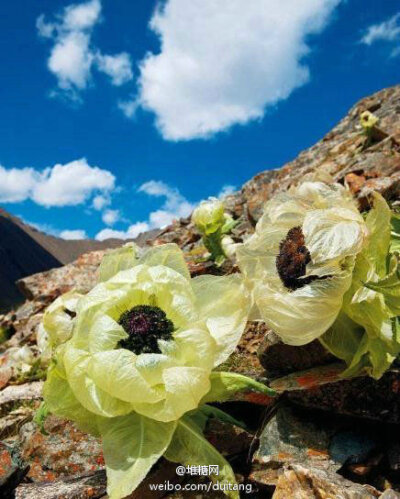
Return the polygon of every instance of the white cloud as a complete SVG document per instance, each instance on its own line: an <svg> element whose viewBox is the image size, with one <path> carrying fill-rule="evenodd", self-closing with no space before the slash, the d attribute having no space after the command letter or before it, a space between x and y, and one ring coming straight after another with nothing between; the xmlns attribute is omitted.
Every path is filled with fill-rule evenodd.
<svg viewBox="0 0 400 499"><path fill-rule="evenodd" d="M160 197L164 197L165 201L160 209L151 213L149 218L151 227L162 227L171 223L172 221L182 217L186 217L194 210L194 205L187 200L179 191L178 189L171 187L161 181L150 180L139 187L138 192L143 192L151 196Z"/></svg>
<svg viewBox="0 0 400 499"><path fill-rule="evenodd" d="M57 76L59 87L65 90L80 89L85 89L90 78L90 74L93 57L89 49L89 36L80 32L71 32L60 40L54 47L48 61L48 67L51 72Z"/></svg>
<svg viewBox="0 0 400 499"><path fill-rule="evenodd" d="M120 221L120 214L119 210L115 210L109 209L102 214L102 219L105 224L111 226L115 224L119 219Z"/></svg>
<svg viewBox="0 0 400 499"><path fill-rule="evenodd" d="M106 197L115 187L115 178L112 173L96 166L90 166L85 158L63 164L57 164L40 172L32 168L12 169L6 169L0 166L0 202L19 202L29 199L40 205L48 207L77 205L85 202L98 192L104 192Z"/></svg>
<svg viewBox="0 0 400 499"><path fill-rule="evenodd" d="M93 0L80 4L73 4L66 7L64 11L63 22L65 29L72 30L83 30L92 28L99 20L101 12L101 4L99 0Z"/></svg>
<svg viewBox="0 0 400 499"><path fill-rule="evenodd" d="M67 95L73 99L79 99L79 91L85 89L91 81L93 68L108 75L113 85L119 86L131 80L133 76L130 55L124 52L114 55L102 54L100 50L93 46L92 39L93 30L101 20L101 0L91 0L85 3L69 5L57 16L55 22L47 22L43 14L37 19L36 26L40 37L51 39L54 43L48 61L48 69L56 76L59 88L65 91Z"/></svg>
<svg viewBox="0 0 400 499"><path fill-rule="evenodd" d="M102 230L96 235L96 239L101 240L113 237L123 239L134 238L140 233L153 229L165 227L177 219L189 216L193 210L195 205L189 202L177 189L170 186L161 181L151 180L139 186L138 192L142 192L150 196L165 198L161 208L150 213L147 221L140 221L132 225L125 231L106 228ZM104 218L103 214L103 222L108 223Z"/></svg>
<svg viewBox="0 0 400 499"><path fill-rule="evenodd" d="M103 195L96 195L93 199L92 206L95 210L100 211L102 210L111 203L110 195L106 195L102 194Z"/></svg>
<svg viewBox="0 0 400 499"><path fill-rule="evenodd" d="M95 167L89 166L85 158L62 165L58 164L45 170L42 175L39 183L33 188L32 199L37 203L46 206L57 206L78 205L88 200L95 191L109 191L113 189L115 184L115 177L111 172Z"/></svg>
<svg viewBox="0 0 400 499"><path fill-rule="evenodd" d="M28 198L34 187L40 178L40 173L31 168L25 168L19 169L15 168L7 169L0 165L0 202L19 202Z"/></svg>
<svg viewBox="0 0 400 499"><path fill-rule="evenodd" d="M218 198L222 198L228 195L232 194L237 190L236 186L229 184L225 184L221 189L218 195L217 196Z"/></svg>
<svg viewBox="0 0 400 499"><path fill-rule="evenodd" d="M70 240L87 239L87 235L85 231L77 229L78 230L65 230L60 232L59 237L66 240Z"/></svg>
<svg viewBox="0 0 400 499"><path fill-rule="evenodd" d="M361 42L367 45L371 45L377 41L396 42L400 43L400 12L383 22L369 26L362 37ZM396 55L399 51L399 49L395 49L392 55Z"/></svg>
<svg viewBox="0 0 400 499"><path fill-rule="evenodd" d="M145 222L137 222L137 223L130 225L126 231L122 231L110 229L111 228L106 228L102 230L96 235L96 239L102 241L106 239L112 238L123 239L132 239L136 238L139 234L149 230L150 229L149 225Z"/></svg>
<svg viewBox="0 0 400 499"><path fill-rule="evenodd" d="M98 54L97 59L98 69L106 74L111 78L112 84L116 86L120 86L132 80L133 76L131 60L130 56L125 52L119 54L114 56Z"/></svg>
<svg viewBox="0 0 400 499"><path fill-rule="evenodd" d="M139 106L139 104L136 99L120 101L118 101L118 108L123 112L125 116L129 118L133 118L134 117Z"/></svg>
<svg viewBox="0 0 400 499"><path fill-rule="evenodd" d="M319 33L326 25L334 8L339 4L341 0L254 0L250 2L242 0L168 0L159 5L150 23L151 29L159 36L161 44L160 54L149 53L140 64L139 95L136 103L155 114L157 126L166 140L187 140L195 138L204 138L237 124L243 124L263 117L267 108L288 97L296 88L305 84L309 79L309 69L303 58L311 51L306 41L309 35Z"/></svg>

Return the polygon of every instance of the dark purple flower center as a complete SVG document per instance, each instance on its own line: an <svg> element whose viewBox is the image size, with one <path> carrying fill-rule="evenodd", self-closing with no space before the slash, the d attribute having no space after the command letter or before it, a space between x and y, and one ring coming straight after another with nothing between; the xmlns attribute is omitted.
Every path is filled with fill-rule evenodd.
<svg viewBox="0 0 400 499"><path fill-rule="evenodd" d="M121 340L117 346L127 349L138 355L142 353L161 353L158 344L158 340L171 340L174 329L172 321L167 318L165 312L160 308L156 306L144 305L138 305L123 313L120 317L118 322L129 336L125 339Z"/></svg>
<svg viewBox="0 0 400 499"><path fill-rule="evenodd" d="M285 239L280 242L279 253L276 259L276 267L280 278L285 287L292 291L300 288L318 279L324 279L330 276L318 276L312 275L305 277L307 264L311 262L311 256L309 251L305 245L305 239L301 227L295 227L289 230Z"/></svg>

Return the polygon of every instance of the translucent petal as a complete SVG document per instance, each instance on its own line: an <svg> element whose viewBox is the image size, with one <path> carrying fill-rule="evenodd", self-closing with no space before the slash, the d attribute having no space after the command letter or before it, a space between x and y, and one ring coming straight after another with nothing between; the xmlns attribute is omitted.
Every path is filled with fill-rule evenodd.
<svg viewBox="0 0 400 499"><path fill-rule="evenodd" d="M65 367L68 381L75 396L78 400L87 410L104 417L113 417L126 414L132 411L132 406L128 403L118 399L110 395L99 387L96 384L90 377L87 372L89 363L91 359L91 355L84 351L76 349L69 345L65 350L64 359ZM107 376L107 372L103 372L103 376Z"/></svg>
<svg viewBox="0 0 400 499"><path fill-rule="evenodd" d="M102 282L108 280L120 271L134 267L137 262L138 247L133 243L128 243L120 248L107 252L103 257L99 269L99 281Z"/></svg>
<svg viewBox="0 0 400 499"><path fill-rule="evenodd" d="M49 369L43 389L43 397L47 405L50 412L63 418L69 419L75 422L80 429L96 436L99 434L95 415L84 408L76 398L69 385L65 376L65 372L57 366L54 366Z"/></svg>
<svg viewBox="0 0 400 499"><path fill-rule="evenodd" d="M136 367L140 373L146 381L150 386L161 385L163 382L163 373L166 368L175 367L176 365L176 360L167 355L150 353L148 354L141 354L137 357L136 362Z"/></svg>
<svg viewBox="0 0 400 499"><path fill-rule="evenodd" d="M317 263L324 262L335 259L342 259L348 256L356 254L361 250L367 235L366 227L363 219L359 213L350 210L338 207L334 208L321 210L313 210L307 213L305 217L302 229L305 237L305 244L311 255L313 263Z"/></svg>
<svg viewBox="0 0 400 499"><path fill-rule="evenodd" d="M369 244L364 253L367 258L374 266L379 276L382 277L386 274L386 257L389 250L391 231L391 211L388 205L382 196L379 193L373 192L373 207L366 217L366 224L370 232Z"/></svg>
<svg viewBox="0 0 400 499"><path fill-rule="evenodd" d="M177 272L187 279L190 280L190 274L181 249L175 244L169 243L158 246L155 246L148 250L146 252L140 259L140 263L150 266L162 265L170 268Z"/></svg>
<svg viewBox="0 0 400 499"><path fill-rule="evenodd" d="M345 272L340 276L315 281L293 292L278 292L262 284L255 289L255 298L262 317L266 324L278 334L285 343L293 345L302 345L310 342L324 333L334 322L341 308L344 294L351 284L351 271Z"/></svg>
<svg viewBox="0 0 400 499"><path fill-rule="evenodd" d="M126 338L128 335L118 323L110 317L106 315L99 315L94 318L92 323L88 332L88 344L89 350L93 353L109 350L113 350L121 340Z"/></svg>
<svg viewBox="0 0 400 499"><path fill-rule="evenodd" d="M166 422L179 419L183 414L198 407L199 401L210 390L209 371L195 367L174 367L164 369L163 374L163 380L165 388L165 400L154 404L145 403L141 404L134 404L134 410L139 413L157 420Z"/></svg>
<svg viewBox="0 0 400 499"><path fill-rule="evenodd" d="M162 398L150 386L141 375L135 366L137 356L128 350L121 349L95 353L90 359L87 369L88 374L98 387L105 391L110 395L129 403L142 402L148 402L152 403L158 401Z"/></svg>
<svg viewBox="0 0 400 499"><path fill-rule="evenodd" d="M260 280L263 275L273 276L276 272L276 258L279 252L279 243L287 237L288 228L274 225L270 225L267 229L258 231L253 235L243 244L239 244L236 249L236 255L241 271L244 273L248 280L247 284L251 287L252 283L256 280Z"/></svg>
<svg viewBox="0 0 400 499"><path fill-rule="evenodd" d="M236 347L244 330L247 320L251 305L248 293L239 274L233 274L228 276L218 276L204 275L193 279L193 288L196 295L198 308L200 317L206 318L206 324L210 332L216 343L216 353L214 361L214 366L218 365L226 360Z"/></svg>
<svg viewBox="0 0 400 499"><path fill-rule="evenodd" d="M180 330L174 334L174 342L176 343L177 347L174 357L181 365L199 367L211 370L213 367L215 356L216 356L217 346L216 342L206 327L195 327L191 329Z"/></svg>

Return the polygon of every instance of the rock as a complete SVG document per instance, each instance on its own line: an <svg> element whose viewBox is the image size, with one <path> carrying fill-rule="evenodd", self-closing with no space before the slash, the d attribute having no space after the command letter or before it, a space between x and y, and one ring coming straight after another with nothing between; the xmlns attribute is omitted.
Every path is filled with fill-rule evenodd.
<svg viewBox="0 0 400 499"><path fill-rule="evenodd" d="M365 462L370 454L378 445L374 438L364 433L353 430L354 431L346 431L340 432L333 436L330 442L329 451L331 458L340 463L356 464Z"/></svg>
<svg viewBox="0 0 400 499"><path fill-rule="evenodd" d="M380 499L400 499L400 493L396 492L395 491L390 489L391 490L386 490L380 497Z"/></svg>
<svg viewBox="0 0 400 499"><path fill-rule="evenodd" d="M19 430L23 424L29 421L33 418L36 409L29 407L22 407L10 412L0 419L0 439L6 439L10 437L18 434Z"/></svg>
<svg viewBox="0 0 400 499"><path fill-rule="evenodd" d="M396 440L389 443L387 454L390 470L395 473L399 473L400 471L400 442L397 438Z"/></svg>
<svg viewBox="0 0 400 499"><path fill-rule="evenodd" d="M300 410L287 405L279 406L276 413L266 425L259 438L259 447L253 457L253 462L257 465L256 470L277 469L291 463L306 463L315 466L336 471L341 467L340 463L332 460L329 451L330 440L337 427L331 422L327 422L309 411Z"/></svg>
<svg viewBox="0 0 400 499"><path fill-rule="evenodd" d="M273 331L267 330L263 340L258 350L258 355L261 364L266 370L268 376L274 377L297 371L301 371L316 366L325 364L336 360L322 345L318 340L303 346L292 346L283 343Z"/></svg>
<svg viewBox="0 0 400 499"><path fill-rule="evenodd" d="M382 421L382 422L400 424L400 371L396 369L390 369L378 381L366 376L349 379L332 379L325 383L316 383L310 386L307 377L307 372L301 373L297 378L297 383L288 394L288 398L292 401L303 406L311 407L333 412ZM270 383L275 389L283 380L278 380L276 384ZM305 378L306 386L299 386Z"/></svg>
<svg viewBox="0 0 400 499"><path fill-rule="evenodd" d="M99 440L78 430L72 423L50 415L46 420L44 426L47 435L42 434L36 424L32 422L25 424L20 431L20 444L21 456L30 466L28 477L34 482L53 481L63 477L85 475L104 468L104 460Z"/></svg>
<svg viewBox="0 0 400 499"><path fill-rule="evenodd" d="M243 374L256 378L265 378L264 370L257 355L261 342L262 342L267 330L266 326L260 322L248 322L246 328L236 349L232 356L222 365L219 368L219 370L229 370L236 373Z"/></svg>
<svg viewBox="0 0 400 499"><path fill-rule="evenodd" d="M372 487L357 484L345 479L339 475L326 470L323 470L297 464L292 464L280 475L275 491L273 495L273 499L286 499L290 498L301 499L373 499L379 497L380 493Z"/></svg>
<svg viewBox="0 0 400 499"><path fill-rule="evenodd" d="M278 393L293 392L311 391L317 388L325 385L343 381L341 374L345 368L345 364L338 362L326 365L320 366L306 370L297 372L275 379L269 383L270 387L277 391Z"/></svg>
<svg viewBox="0 0 400 499"><path fill-rule="evenodd" d="M19 485L15 492L15 499L95 499L105 496L106 492L106 477L104 471L99 471L94 474L82 477L66 478L52 482L23 484Z"/></svg>
<svg viewBox="0 0 400 499"><path fill-rule="evenodd" d="M206 439L220 451L224 456L232 456L248 452L248 451L255 440L255 436L250 432L231 424L225 423L215 419L211 419L208 424L205 433Z"/></svg>
<svg viewBox="0 0 400 499"><path fill-rule="evenodd" d="M75 262L65 266L27 277L22 279L17 282L19 288L26 297L31 300L42 299L48 296L53 300L59 295L64 293L72 289L82 292L87 292L97 283L97 270L105 251L101 250L81 255Z"/></svg>
<svg viewBox="0 0 400 499"><path fill-rule="evenodd" d="M21 462L15 450L8 446L2 442L0 442L0 496L6 498L11 497L12 493L16 486L23 478L26 473L27 469Z"/></svg>
<svg viewBox="0 0 400 499"><path fill-rule="evenodd" d="M0 392L0 414L6 410L11 405L15 404L19 402L37 400L41 398L41 394L43 386L43 382L38 381L21 385L12 385L5 388Z"/></svg>

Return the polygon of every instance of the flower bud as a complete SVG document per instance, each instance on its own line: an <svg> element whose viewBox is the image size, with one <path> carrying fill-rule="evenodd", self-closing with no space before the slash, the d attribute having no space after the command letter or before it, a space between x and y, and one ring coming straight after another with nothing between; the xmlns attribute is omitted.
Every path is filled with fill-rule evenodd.
<svg viewBox="0 0 400 499"><path fill-rule="evenodd" d="M205 235L211 234L215 232L223 226L225 222L224 207L222 202L215 198L210 198L209 200L203 201L200 204L194 211L192 215L192 220L199 231Z"/></svg>
<svg viewBox="0 0 400 499"><path fill-rule="evenodd" d="M235 255L237 245L231 237L227 235L226 235L222 237L221 242L221 246L225 254L228 258L233 258Z"/></svg>
<svg viewBox="0 0 400 499"><path fill-rule="evenodd" d="M369 111L364 111L360 116L360 123L364 130L367 132L371 130L378 124L379 120L379 118Z"/></svg>
<svg viewBox="0 0 400 499"><path fill-rule="evenodd" d="M30 370L35 360L34 354L32 350L29 346L25 345L22 347L15 347L10 349L9 352L12 367L16 372L20 372L24 373Z"/></svg>

